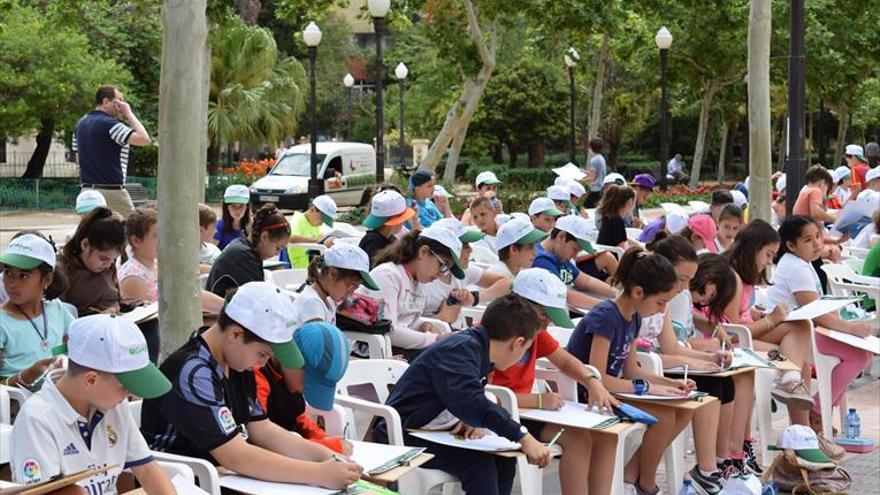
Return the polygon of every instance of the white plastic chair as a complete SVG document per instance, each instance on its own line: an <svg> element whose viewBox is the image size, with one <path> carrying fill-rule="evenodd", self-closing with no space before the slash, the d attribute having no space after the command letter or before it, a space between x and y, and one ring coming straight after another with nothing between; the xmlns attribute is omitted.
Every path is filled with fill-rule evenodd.
<svg viewBox="0 0 880 495"><path fill-rule="evenodd" d="M842 260L842 264L846 265L852 272L857 274L861 274L864 264L865 260L860 258L850 258Z"/></svg>
<svg viewBox="0 0 880 495"><path fill-rule="evenodd" d="M389 359L393 356L391 342L388 335L371 334L352 331L342 331L352 344L356 342L361 342L367 345L367 351L370 359Z"/></svg>
<svg viewBox="0 0 880 495"><path fill-rule="evenodd" d="M828 440L833 438L832 432L833 410L831 395L831 388L832 374L834 367L842 361L836 356L821 354L816 345L816 334L812 321L809 321L813 358L816 374L816 379L812 381L818 390L820 405L820 412L823 428L823 433ZM840 430L844 432L844 428L847 405L846 392L844 392L838 404L840 412Z"/></svg>
<svg viewBox="0 0 880 495"><path fill-rule="evenodd" d="M270 281L280 288L291 290L297 288L306 281L307 275L307 269L283 269L269 272L267 281Z"/></svg>
<svg viewBox="0 0 880 495"><path fill-rule="evenodd" d="M860 248L845 244L841 246L843 255L849 257L854 258L858 258L863 260L867 257L868 249Z"/></svg>
<svg viewBox="0 0 880 495"><path fill-rule="evenodd" d="M336 389L337 393L336 402L339 406L353 410L353 419L365 414L369 419L375 416L383 418L386 424L389 444L403 446L404 438L400 417L395 409L384 404L389 394L389 387L395 385L409 365L402 361L386 359L352 360L343 378L337 382ZM450 495L459 485L457 479L448 473L436 469L418 468L409 473L399 480L399 491L403 493L424 494L437 486L442 486L444 495ZM373 402L350 396L349 387L367 385L372 386L378 402ZM350 438L360 439L354 420L348 429Z"/></svg>
<svg viewBox="0 0 880 495"><path fill-rule="evenodd" d="M626 251L618 246L611 246L594 243L593 242L593 246L597 252L605 251L609 251L613 253L619 262L625 252ZM580 252L579 254L587 254L584 252Z"/></svg>
<svg viewBox="0 0 880 495"><path fill-rule="evenodd" d="M9 387L4 385L0 385L0 424L12 424L14 419L11 414L12 406L12 402L18 403L18 411L30 395L23 390L16 387Z"/></svg>
<svg viewBox="0 0 880 495"><path fill-rule="evenodd" d="M471 244L472 249L472 253L473 259L477 262L485 264L492 265L498 263L499 259L496 253L492 252L492 250L485 246L478 244Z"/></svg>
<svg viewBox="0 0 880 495"><path fill-rule="evenodd" d="M875 306L875 316L880 321L880 311L876 310L880 307L880 277L873 277L861 275L854 272L849 266L842 264L838 264L826 263L821 266L822 270L827 274L828 278L829 290L833 295L848 296L858 296L862 294L866 294L874 300Z"/></svg>

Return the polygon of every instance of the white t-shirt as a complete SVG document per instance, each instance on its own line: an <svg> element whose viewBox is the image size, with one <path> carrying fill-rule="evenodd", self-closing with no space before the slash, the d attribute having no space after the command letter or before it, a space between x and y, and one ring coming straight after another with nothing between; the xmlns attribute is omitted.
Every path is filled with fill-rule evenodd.
<svg viewBox="0 0 880 495"><path fill-rule="evenodd" d="M105 412L95 411L89 421L79 415L51 381L47 381L39 392L26 401L16 419L12 432L12 477L15 482L28 484L47 480L59 474L68 475L87 469L112 465L118 467L76 483L93 495L115 495L118 476L125 469L142 465L152 461L153 457L130 412L128 404L124 402Z"/></svg>
<svg viewBox="0 0 880 495"><path fill-rule="evenodd" d="M221 251L218 246L210 242L203 242L200 248L199 253L199 263L201 264L212 265L221 253Z"/></svg>
<svg viewBox="0 0 880 495"><path fill-rule="evenodd" d="M428 346L436 341L436 334L419 331L417 323L423 314L427 305L426 285L418 283L407 274L403 265L388 262L380 265L371 270L371 276L379 287L380 291L372 291L363 286L359 287L356 292L385 301L384 318L392 321L392 328L389 334L392 345L406 349L420 349Z"/></svg>
<svg viewBox="0 0 880 495"><path fill-rule="evenodd" d="M483 246L487 248L497 255L498 251L495 247L495 236L493 236L486 234L483 239L482 239L472 244Z"/></svg>
<svg viewBox="0 0 880 495"><path fill-rule="evenodd" d="M502 261L498 261L498 262L490 266L487 271L491 273L497 274L513 280L515 276L509 269L506 264Z"/></svg>
<svg viewBox="0 0 880 495"><path fill-rule="evenodd" d="M812 264L790 253L785 253L773 271L773 283L767 292L767 308L773 308L782 303L786 303L790 311L800 307L795 297L794 292L812 292L823 293L820 279Z"/></svg>
<svg viewBox="0 0 880 495"><path fill-rule="evenodd" d="M668 312L670 313L672 321L676 322L689 328L694 328L692 301L690 290L686 289L680 292L668 302Z"/></svg>
<svg viewBox="0 0 880 495"><path fill-rule="evenodd" d="M849 200L851 194L851 190L842 186L837 186L834 191L833 195L837 198L840 204L843 205Z"/></svg>
<svg viewBox="0 0 880 495"><path fill-rule="evenodd" d="M296 294L294 305L297 314L296 327L297 329L309 321L318 320L336 324L336 303L330 298L322 299L312 285L306 285L301 292Z"/></svg>
<svg viewBox="0 0 880 495"><path fill-rule="evenodd" d="M850 246L862 249L870 249L871 245L871 238L876 236L873 222L868 224L863 227L852 241Z"/></svg>
<svg viewBox="0 0 880 495"><path fill-rule="evenodd" d="M469 265L465 272L465 278L460 280L450 275L450 283L445 282L438 278L429 284L425 284L425 292L427 299L424 314L426 316L433 317L440 309L443 302L448 296L452 290L466 289L477 284L483 275L483 270L478 267ZM458 318L449 324L454 328L459 329L465 328L466 323L463 316L459 314Z"/></svg>

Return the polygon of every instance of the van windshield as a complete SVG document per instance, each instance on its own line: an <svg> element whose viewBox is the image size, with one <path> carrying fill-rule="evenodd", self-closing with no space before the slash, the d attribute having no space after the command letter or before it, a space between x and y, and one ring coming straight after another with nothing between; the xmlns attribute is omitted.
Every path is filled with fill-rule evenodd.
<svg viewBox="0 0 880 495"><path fill-rule="evenodd" d="M310 177L310 154L299 153L301 154L292 154L284 156L273 168L270 175L291 176L299 176ZM317 154L318 173L326 155L322 154Z"/></svg>

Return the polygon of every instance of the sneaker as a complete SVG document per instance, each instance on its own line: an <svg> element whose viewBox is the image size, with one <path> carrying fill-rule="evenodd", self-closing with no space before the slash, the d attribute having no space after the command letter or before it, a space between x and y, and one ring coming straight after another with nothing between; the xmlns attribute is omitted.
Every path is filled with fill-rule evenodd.
<svg viewBox="0 0 880 495"><path fill-rule="evenodd" d="M763 474L763 470L757 460L754 451L754 447L751 441L745 440L743 446L743 451L745 455L744 466L747 472L755 475L755 476L760 478Z"/></svg>
<svg viewBox="0 0 880 495"><path fill-rule="evenodd" d="M626 483L624 483L624 495L638 495L636 488L634 484Z"/></svg>
<svg viewBox="0 0 880 495"><path fill-rule="evenodd" d="M648 491L641 489L638 479L634 485L637 495L656 495L660 494L660 490L658 486L655 486L652 490Z"/></svg>
<svg viewBox="0 0 880 495"><path fill-rule="evenodd" d="M696 464L689 472L692 481L692 485L698 494L703 495L716 495L722 491L722 478L721 471L717 470L713 472L708 476L703 475L698 466Z"/></svg>
<svg viewBox="0 0 880 495"><path fill-rule="evenodd" d="M725 459L723 462L718 464L718 467L721 472L721 477L726 480L733 476L741 476L745 474L745 468L743 460L733 459Z"/></svg>
<svg viewBox="0 0 880 495"><path fill-rule="evenodd" d="M806 388L802 380L798 380L793 382L781 383L776 383L774 388L771 392L772 397L779 402L796 409L811 409L813 406L813 399Z"/></svg>

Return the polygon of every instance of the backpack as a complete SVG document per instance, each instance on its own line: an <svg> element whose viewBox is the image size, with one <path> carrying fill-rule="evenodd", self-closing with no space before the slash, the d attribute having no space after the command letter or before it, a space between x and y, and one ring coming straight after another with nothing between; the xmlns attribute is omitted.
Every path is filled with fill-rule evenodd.
<svg viewBox="0 0 880 495"><path fill-rule="evenodd" d="M776 484L780 491L790 492L794 495L802 494L811 495L817 495L821 494L832 495L846 494L852 482L850 473L838 465L830 468L810 470L800 464L794 451L787 449L773 461L770 467L763 475L763 481L773 480Z"/></svg>
<svg viewBox="0 0 880 495"><path fill-rule="evenodd" d="M349 298L338 308L336 318L337 327L341 330L371 334L387 334L391 329L391 321L383 318L384 302L362 295L358 294Z"/></svg>

